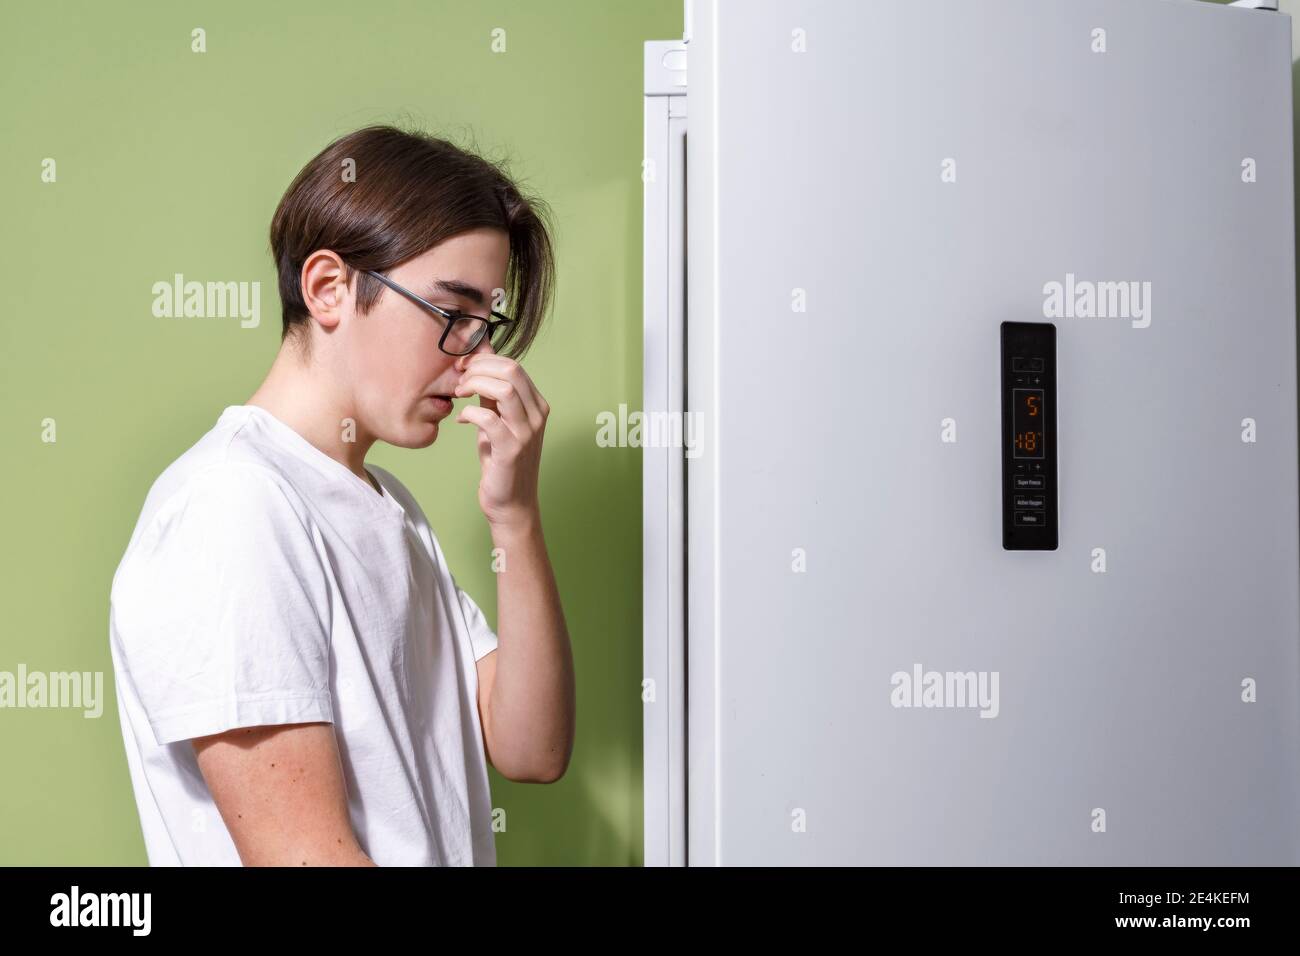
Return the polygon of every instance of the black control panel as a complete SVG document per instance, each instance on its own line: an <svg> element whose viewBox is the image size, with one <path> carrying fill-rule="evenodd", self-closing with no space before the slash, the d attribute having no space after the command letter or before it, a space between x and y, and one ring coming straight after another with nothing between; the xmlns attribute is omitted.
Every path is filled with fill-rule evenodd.
<svg viewBox="0 0 1300 956"><path fill-rule="evenodd" d="M1003 548L1007 550L1055 550L1058 546L1056 370L1056 326L1050 323L1005 322L1001 324L1001 363Z"/></svg>

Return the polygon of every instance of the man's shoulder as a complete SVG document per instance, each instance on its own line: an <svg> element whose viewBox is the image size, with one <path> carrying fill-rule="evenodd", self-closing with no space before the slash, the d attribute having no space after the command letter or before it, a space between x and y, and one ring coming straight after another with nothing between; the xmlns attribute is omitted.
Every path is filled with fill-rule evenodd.
<svg viewBox="0 0 1300 956"><path fill-rule="evenodd" d="M195 501L217 508L224 506L248 514L249 510L274 506L274 510L282 510L285 503L295 512L306 517L303 502L288 477L274 460L258 453L256 447L243 443L230 443L219 449L202 449L197 445L170 464L153 483L141 515L141 523L148 523L170 514Z"/></svg>
<svg viewBox="0 0 1300 956"><path fill-rule="evenodd" d="M142 540L155 540L165 534L181 533L183 524L198 526L203 520L212 523L229 520L234 526L252 521L278 520L307 527L310 519L306 505L276 459L256 441L248 440L245 431L223 419L164 469L149 488L123 558L124 565Z"/></svg>
<svg viewBox="0 0 1300 956"><path fill-rule="evenodd" d="M147 579L162 567L177 563L195 564L239 558L240 562L257 564L271 559L270 549L278 553L304 553L313 548L311 515L291 485L275 470L260 463L238 458L222 458L195 466L191 463L167 469L152 489L113 578L110 594L117 601L120 589L141 583L151 588L151 581L141 581L141 570Z"/></svg>

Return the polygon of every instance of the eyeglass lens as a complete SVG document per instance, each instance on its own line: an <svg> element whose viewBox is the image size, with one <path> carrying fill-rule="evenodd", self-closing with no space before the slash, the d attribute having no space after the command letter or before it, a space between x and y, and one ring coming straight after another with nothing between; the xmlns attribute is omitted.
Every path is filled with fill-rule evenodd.
<svg viewBox="0 0 1300 956"><path fill-rule="evenodd" d="M446 336L445 347L450 351L461 354L471 351L478 345L487 329L486 321L477 317L463 317L453 320Z"/></svg>

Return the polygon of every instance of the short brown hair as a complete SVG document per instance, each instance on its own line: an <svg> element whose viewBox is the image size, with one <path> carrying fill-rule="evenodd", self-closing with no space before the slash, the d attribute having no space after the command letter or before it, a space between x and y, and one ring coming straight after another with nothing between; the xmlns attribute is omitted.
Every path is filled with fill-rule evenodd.
<svg viewBox="0 0 1300 956"><path fill-rule="evenodd" d="M308 341L305 328L309 313L302 296L301 273L306 258L317 249L329 249L343 259L348 278L357 271L357 309L364 315L374 306L385 287L363 270L386 271L426 251L440 242L477 227L499 228L508 234L509 252L504 311L516 321L493 350L518 359L534 340L553 294L555 265L545 202L525 195L499 165L435 136L376 124L337 138L299 172L280 201L270 226L270 246L277 267L283 319L282 340L299 333L304 350ZM352 160L355 182L344 179L345 161Z"/></svg>

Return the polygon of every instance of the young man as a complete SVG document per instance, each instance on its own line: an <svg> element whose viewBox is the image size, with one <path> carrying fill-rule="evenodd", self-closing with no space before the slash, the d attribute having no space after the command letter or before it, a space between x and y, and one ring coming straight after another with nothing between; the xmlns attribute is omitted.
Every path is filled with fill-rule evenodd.
<svg viewBox="0 0 1300 956"><path fill-rule="evenodd" d="M493 819L485 760L512 781L552 782L565 772L573 748L575 709L571 648L541 529L537 484L547 404L517 361L535 336L553 287L552 246L540 213L494 165L443 141L386 127L369 127L335 141L301 171L280 202L270 229L285 322L280 350L264 382L244 404L226 407L213 427L154 482L112 585L110 642L128 763L151 865L494 865ZM375 440L417 449L434 443L456 397L480 396L453 419L476 427L481 475L477 496L498 554L498 639L473 599L455 584L436 536L410 491L390 472L363 462Z"/></svg>

